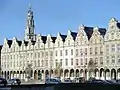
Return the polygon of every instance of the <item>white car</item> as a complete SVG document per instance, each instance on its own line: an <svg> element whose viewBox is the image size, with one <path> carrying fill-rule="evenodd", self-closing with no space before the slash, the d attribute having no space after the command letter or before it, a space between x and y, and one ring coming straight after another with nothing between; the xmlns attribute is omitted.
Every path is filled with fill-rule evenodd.
<svg viewBox="0 0 120 90"><path fill-rule="evenodd" d="M61 83L61 81L57 79L46 79L45 82L45 84L57 84Z"/></svg>

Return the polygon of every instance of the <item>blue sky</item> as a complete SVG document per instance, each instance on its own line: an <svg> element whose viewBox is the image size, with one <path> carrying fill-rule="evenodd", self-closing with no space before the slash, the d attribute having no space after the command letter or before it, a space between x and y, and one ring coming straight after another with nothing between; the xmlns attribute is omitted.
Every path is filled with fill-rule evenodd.
<svg viewBox="0 0 120 90"><path fill-rule="evenodd" d="M42 35L46 35L49 33L53 35L53 36L57 36L57 33L60 32L66 35L69 27L72 31L76 31L77 33L77 29L80 24L83 24L89 26L96 26L103 27L107 28L109 20L111 17L115 17L116 19L120 20L120 0L0 0L0 44L3 44L4 38L12 39L14 37L19 37L17 38L22 39L24 38L24 34L26 23L28 7L29 4L32 4L32 9L34 12L35 27L36 33L41 33Z"/></svg>

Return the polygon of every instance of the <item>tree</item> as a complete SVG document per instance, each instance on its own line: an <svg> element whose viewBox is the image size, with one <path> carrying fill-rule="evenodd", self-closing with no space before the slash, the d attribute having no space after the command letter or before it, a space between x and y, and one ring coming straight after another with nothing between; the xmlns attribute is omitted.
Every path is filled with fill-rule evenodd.
<svg viewBox="0 0 120 90"><path fill-rule="evenodd" d="M90 77L91 77L95 74L94 73L96 67L96 63L92 60L90 60L88 64L88 69Z"/></svg>
<svg viewBox="0 0 120 90"><path fill-rule="evenodd" d="M56 62L58 63L56 63L55 73L56 77L60 77L60 73L62 72L60 72L62 67L61 63Z"/></svg>
<svg viewBox="0 0 120 90"><path fill-rule="evenodd" d="M26 78L30 79L32 76L32 64L28 64L25 70Z"/></svg>

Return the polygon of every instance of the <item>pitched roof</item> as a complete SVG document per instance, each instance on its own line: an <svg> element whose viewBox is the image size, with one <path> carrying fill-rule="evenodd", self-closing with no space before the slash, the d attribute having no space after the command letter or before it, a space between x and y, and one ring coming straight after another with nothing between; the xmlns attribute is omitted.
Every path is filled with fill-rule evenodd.
<svg viewBox="0 0 120 90"><path fill-rule="evenodd" d="M74 40L76 39L77 33L78 32L71 32L71 34Z"/></svg>
<svg viewBox="0 0 120 90"><path fill-rule="evenodd" d="M68 35L64 35L60 34L60 36L61 36L63 41L65 41L65 39L67 36Z"/></svg>
<svg viewBox="0 0 120 90"><path fill-rule="evenodd" d="M93 27L86 27L85 25L85 29L84 29L86 33L86 34L88 37L89 40L92 35L93 31Z"/></svg>
<svg viewBox="0 0 120 90"><path fill-rule="evenodd" d="M31 41L32 45L35 45L35 42L37 41Z"/></svg>
<svg viewBox="0 0 120 90"><path fill-rule="evenodd" d="M28 41L24 41L25 46L27 46L28 45Z"/></svg>
<svg viewBox="0 0 120 90"><path fill-rule="evenodd" d="M3 45L0 45L0 51L2 49Z"/></svg>
<svg viewBox="0 0 120 90"><path fill-rule="evenodd" d="M42 40L44 44L45 42L46 44L47 36L42 36Z"/></svg>
<svg viewBox="0 0 120 90"><path fill-rule="evenodd" d="M10 48L12 44L12 40L8 40L7 42L9 46Z"/></svg>
<svg viewBox="0 0 120 90"><path fill-rule="evenodd" d="M100 34L104 37L106 33L106 29L104 28L99 28L99 30Z"/></svg>
<svg viewBox="0 0 120 90"><path fill-rule="evenodd" d="M53 43L55 43L56 37L51 37L53 41Z"/></svg>
<svg viewBox="0 0 120 90"><path fill-rule="evenodd" d="M120 30L120 23L117 23L117 26Z"/></svg>
<svg viewBox="0 0 120 90"><path fill-rule="evenodd" d="M91 37L93 32L93 27L86 27L85 25L85 30L87 37L88 35L88 41ZM99 28L99 30L98 30L103 37L104 37L104 36L106 33L106 29L104 28Z"/></svg>
<svg viewBox="0 0 120 90"><path fill-rule="evenodd" d="M17 41L18 45L21 46L22 42L23 41Z"/></svg>

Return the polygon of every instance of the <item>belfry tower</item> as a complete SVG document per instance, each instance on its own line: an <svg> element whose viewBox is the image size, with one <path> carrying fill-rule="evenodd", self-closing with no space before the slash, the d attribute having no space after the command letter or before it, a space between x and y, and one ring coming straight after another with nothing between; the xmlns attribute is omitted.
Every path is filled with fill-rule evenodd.
<svg viewBox="0 0 120 90"><path fill-rule="evenodd" d="M27 19L25 31L25 41L31 40L34 41L35 39L35 28L33 16L33 11L31 9L31 5L29 5L29 11L28 9Z"/></svg>

